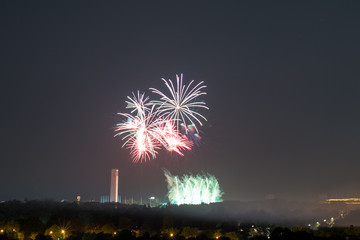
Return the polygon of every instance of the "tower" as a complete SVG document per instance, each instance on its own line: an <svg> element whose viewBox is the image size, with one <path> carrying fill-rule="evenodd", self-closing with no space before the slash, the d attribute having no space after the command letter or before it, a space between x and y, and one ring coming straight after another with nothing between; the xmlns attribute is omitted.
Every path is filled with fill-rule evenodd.
<svg viewBox="0 0 360 240"><path fill-rule="evenodd" d="M111 172L111 178L110 195L110 202L118 202L118 169L112 169Z"/></svg>

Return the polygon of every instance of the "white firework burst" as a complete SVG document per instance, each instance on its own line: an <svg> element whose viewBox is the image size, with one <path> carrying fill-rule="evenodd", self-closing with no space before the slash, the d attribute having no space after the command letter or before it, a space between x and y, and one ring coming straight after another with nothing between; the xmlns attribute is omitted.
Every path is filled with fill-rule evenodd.
<svg viewBox="0 0 360 240"><path fill-rule="evenodd" d="M138 116L142 116L146 114L146 112L149 112L151 108L152 104L150 102L146 102L149 100L149 97L145 97L145 93L140 93L138 90L136 96L134 92L132 92L133 97L127 96L127 98L131 101L125 101L127 104L126 108L132 109L131 113L134 113L136 110L136 112Z"/></svg>
<svg viewBox="0 0 360 240"><path fill-rule="evenodd" d="M176 88L170 78L168 81L163 78L162 79L166 85L170 92L170 97L158 90L154 88L150 88L151 91L161 96L160 101L152 101L151 103L157 106L157 110L161 116L167 119L172 119L177 122L177 128L179 131L179 121L185 124L186 126L188 122L195 125L196 133L198 130L196 124L202 125L201 119L207 121L207 119L197 111L200 108L204 109L208 109L205 102L196 100L201 96L206 94L206 92L202 92L202 89L207 87L203 83L203 81L197 84L192 86L194 79L187 85L183 85L183 73L180 76L176 75Z"/></svg>

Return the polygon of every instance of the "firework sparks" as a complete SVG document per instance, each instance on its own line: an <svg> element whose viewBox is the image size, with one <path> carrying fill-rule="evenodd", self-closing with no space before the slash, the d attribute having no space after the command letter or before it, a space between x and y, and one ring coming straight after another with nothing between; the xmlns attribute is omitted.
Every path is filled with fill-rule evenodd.
<svg viewBox="0 0 360 240"><path fill-rule="evenodd" d="M208 109L205 102L195 100L199 97L207 93L200 91L207 86L201 84L205 82L200 82L192 88L191 87L194 81L193 79L188 86L183 85L183 73L180 76L176 75L176 88L170 79L168 80L162 79L166 85L170 92L171 97L166 96L165 94L158 90L154 88L150 88L151 91L161 96L161 101L153 101L153 104L157 105L157 109L163 117L174 119L177 123L177 129L179 129L179 123L180 121L185 124L190 121L195 127L196 132L199 132L194 122L196 122L202 126L200 119L207 121L205 117L196 111L198 108Z"/></svg>
<svg viewBox="0 0 360 240"><path fill-rule="evenodd" d="M180 124L183 130L181 131L186 133L187 134L183 136L188 139L188 141L192 142L198 146L199 146L201 139L201 137L197 131L196 133L195 126L196 125L192 124L187 126L186 125L182 123Z"/></svg>
<svg viewBox="0 0 360 240"><path fill-rule="evenodd" d="M160 101L149 101L149 97L145 97L145 93L132 93L132 97L128 96L126 101L127 105L126 108L131 109L130 113L120 113L118 114L128 119L116 125L115 132L115 136L121 136L124 141L122 147L130 148L130 153L134 162L142 162L154 159L162 147L171 152L175 152L181 156L184 156L183 151L191 150L195 140L200 140L199 132L194 122L202 125L201 121L207 119L196 111L200 108L208 109L204 102L196 100L199 97L207 93L200 91L205 87L202 82L192 87L193 81L187 86L182 84L182 79L183 75L181 73L180 77L176 74L177 80L176 90L170 79L168 83L164 78L163 80L170 91L172 98L168 98L166 95L151 87L152 92L161 96ZM180 133L185 131L185 136ZM190 121L190 125L185 124Z"/></svg>
<svg viewBox="0 0 360 240"><path fill-rule="evenodd" d="M145 97L145 93L140 94L140 93L138 90L136 96L133 91L132 95L133 93L133 97L132 98L128 96L127 98L131 101L125 101L127 104L126 108L133 109L131 112L132 113L136 112L138 116L144 115L145 113L150 111L152 104L146 101L150 100L149 99L149 97Z"/></svg>
<svg viewBox="0 0 360 240"><path fill-rule="evenodd" d="M166 121L162 128L158 131L164 140L165 144L164 145L167 150L175 152L182 156L184 156L184 154L180 151L185 150L191 150L191 148L193 144L190 140L189 142L186 137L182 137L176 129L172 121Z"/></svg>
<svg viewBox="0 0 360 240"><path fill-rule="evenodd" d="M171 204L175 204L179 205L184 204L200 204L205 203L207 204L217 202L222 202L222 198L223 192L221 192L217 179L212 175L208 174L196 175L183 175L182 177L176 176L171 175L170 171L164 170L164 174L166 178L168 185L168 197Z"/></svg>
<svg viewBox="0 0 360 240"><path fill-rule="evenodd" d="M161 136L158 132L159 127L163 124L162 119L156 118L156 114L151 110L145 114L134 116L130 114L124 113L119 113L119 114L128 118L125 122L117 124L115 132L119 132L115 136L125 135L121 140L125 140L123 147L125 146L131 150L131 154L134 162L142 161L146 161L150 159L150 157L154 159L159 150L161 146L162 140Z"/></svg>

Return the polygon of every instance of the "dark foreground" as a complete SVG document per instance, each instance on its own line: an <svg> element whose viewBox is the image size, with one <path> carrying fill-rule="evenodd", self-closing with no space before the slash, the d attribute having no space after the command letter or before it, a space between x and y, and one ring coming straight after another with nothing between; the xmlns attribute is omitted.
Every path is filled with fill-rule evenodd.
<svg viewBox="0 0 360 240"><path fill-rule="evenodd" d="M164 239L168 240L199 239L203 240L210 239L234 240L251 239L354 239L360 239L360 228L351 226L345 227L320 227L315 230L299 223L263 222L256 220L239 219L229 218L223 214L221 204L216 205L184 206L172 206L152 208L140 205L128 205L109 203L61 203L53 201L30 201L24 202L11 201L0 203L0 240L15 239L25 240L29 239L38 240L60 240L64 239L75 240L107 240Z"/></svg>

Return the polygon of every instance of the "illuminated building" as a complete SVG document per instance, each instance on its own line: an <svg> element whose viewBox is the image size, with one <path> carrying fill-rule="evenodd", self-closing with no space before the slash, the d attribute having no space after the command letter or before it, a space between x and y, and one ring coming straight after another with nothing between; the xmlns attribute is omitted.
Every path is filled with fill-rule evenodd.
<svg viewBox="0 0 360 240"><path fill-rule="evenodd" d="M338 203L353 204L360 204L360 198L346 198L342 199L327 199L326 202L329 203Z"/></svg>
<svg viewBox="0 0 360 240"><path fill-rule="evenodd" d="M111 178L110 195L110 202L118 202L118 169L112 169L111 172Z"/></svg>

